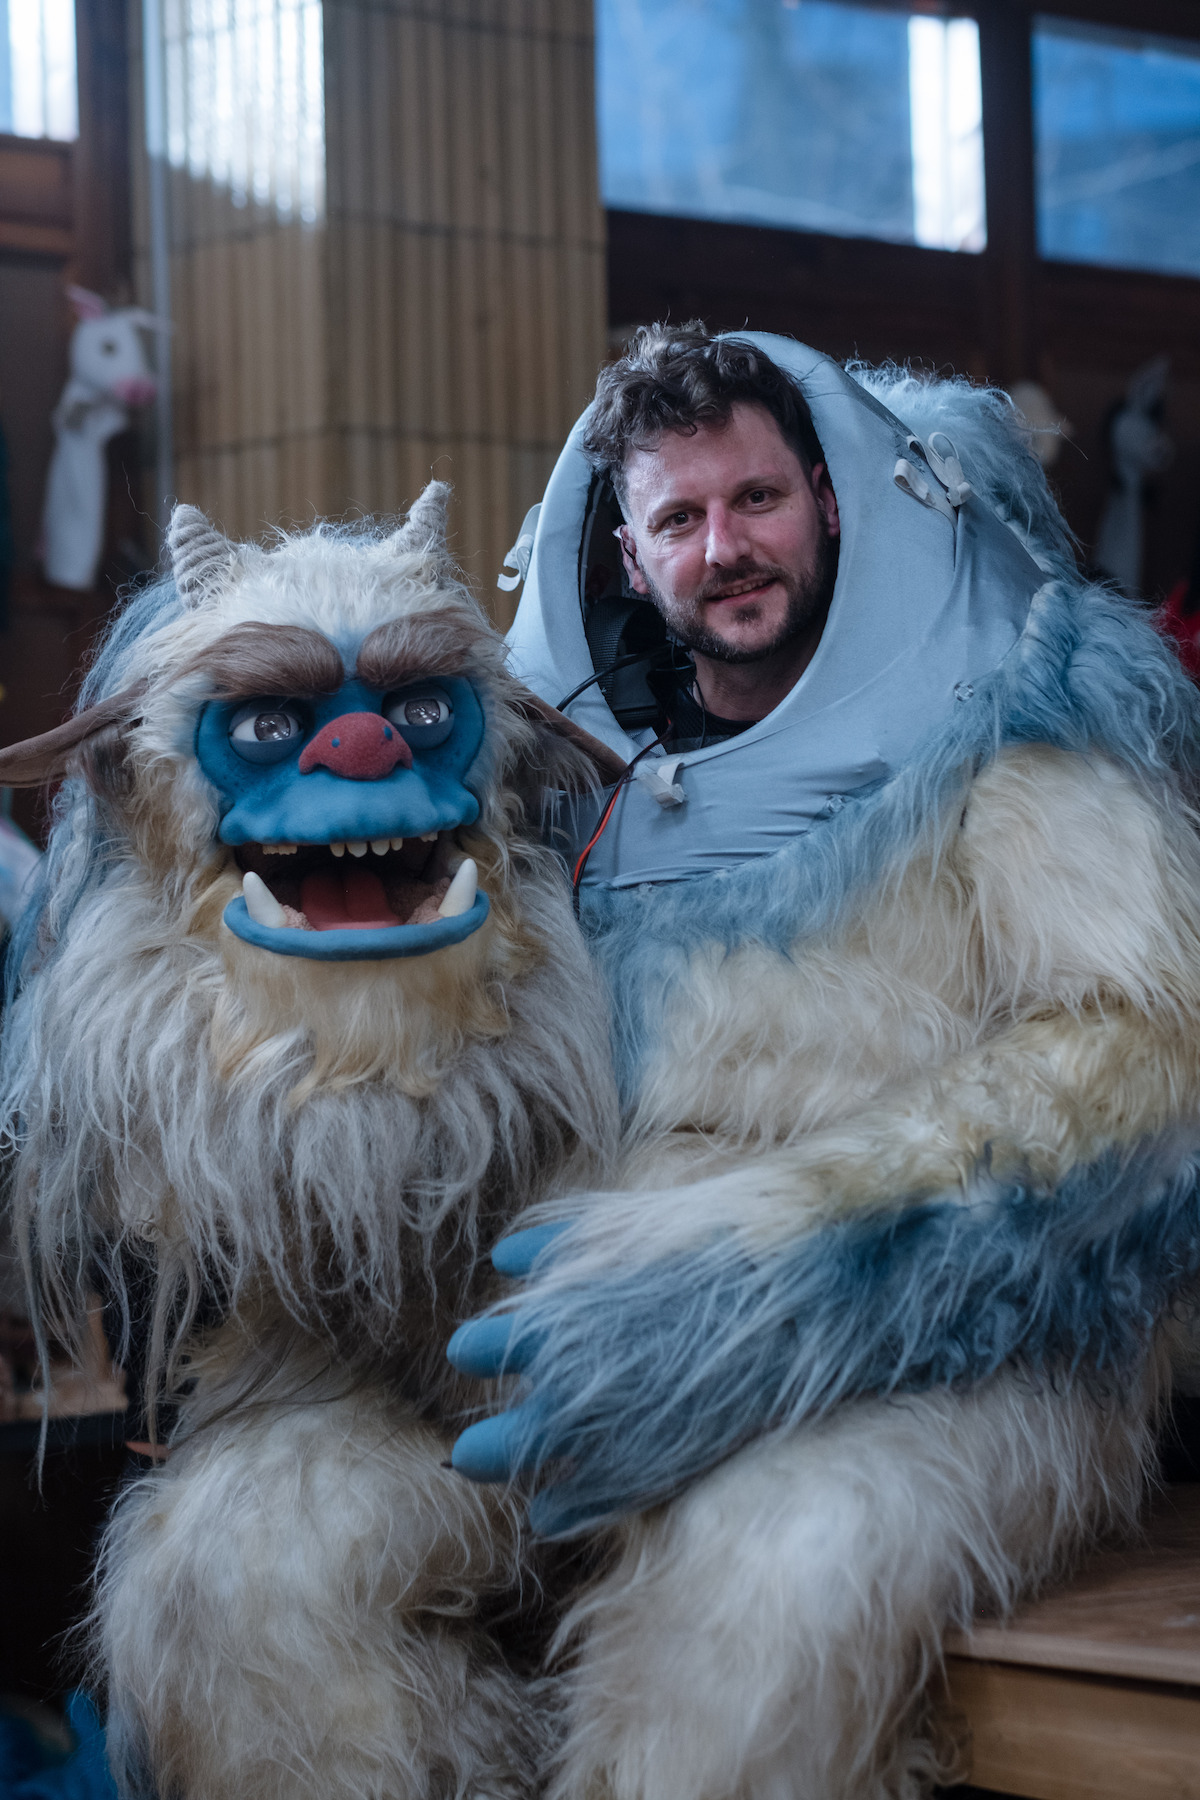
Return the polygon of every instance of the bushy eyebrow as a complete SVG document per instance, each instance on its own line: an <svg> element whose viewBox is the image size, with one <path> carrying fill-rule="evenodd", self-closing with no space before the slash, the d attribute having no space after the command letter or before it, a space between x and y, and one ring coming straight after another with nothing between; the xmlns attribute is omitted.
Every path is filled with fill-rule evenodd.
<svg viewBox="0 0 1200 1800"><path fill-rule="evenodd" d="M386 622L368 634L358 652L356 674L367 686L385 690L399 686L418 677L467 673L479 640L480 626L448 610L440 613Z"/></svg>
<svg viewBox="0 0 1200 1800"><path fill-rule="evenodd" d="M235 626L201 652L177 674L175 678L201 673L208 677L218 698L233 700L269 696L301 698L334 693L346 679L341 656L331 641L319 632L299 626L248 621Z"/></svg>

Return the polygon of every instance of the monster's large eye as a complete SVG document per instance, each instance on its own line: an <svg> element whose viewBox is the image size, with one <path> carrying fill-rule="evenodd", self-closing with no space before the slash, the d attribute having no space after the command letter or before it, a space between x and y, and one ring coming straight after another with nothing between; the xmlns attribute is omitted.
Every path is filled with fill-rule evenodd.
<svg viewBox="0 0 1200 1800"><path fill-rule="evenodd" d="M384 716L394 725L413 749L434 748L446 741L453 729L454 721L453 705L445 691L439 687L421 684L389 694L385 699L383 707Z"/></svg>
<svg viewBox="0 0 1200 1800"><path fill-rule="evenodd" d="M242 706L232 716L229 727L230 744L237 754L247 761L255 763L279 762L297 750L308 733L309 723L304 709L294 702L259 699Z"/></svg>

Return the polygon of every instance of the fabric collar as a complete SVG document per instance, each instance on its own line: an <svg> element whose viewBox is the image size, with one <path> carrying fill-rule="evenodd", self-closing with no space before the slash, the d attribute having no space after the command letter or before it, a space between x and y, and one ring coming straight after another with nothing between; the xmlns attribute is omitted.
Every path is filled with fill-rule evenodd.
<svg viewBox="0 0 1200 1800"><path fill-rule="evenodd" d="M1044 575L1019 540L969 488L970 471L956 468L953 444L919 445L906 427L834 362L804 345L768 334L742 333L797 380L808 401L838 499L842 530L838 573L828 624L810 666L783 702L765 719L732 739L670 759L669 779L655 781L656 755L644 760L644 778L630 783L587 864L586 885L619 886L687 879L770 854L837 808L844 797L890 778L939 719L948 718L1016 644ZM580 445L587 414L575 426L553 472L536 522L524 592L509 639L515 673L552 704L593 672L578 595L580 541L592 471ZM595 685L571 706L571 717L629 760L641 746L621 728Z"/></svg>

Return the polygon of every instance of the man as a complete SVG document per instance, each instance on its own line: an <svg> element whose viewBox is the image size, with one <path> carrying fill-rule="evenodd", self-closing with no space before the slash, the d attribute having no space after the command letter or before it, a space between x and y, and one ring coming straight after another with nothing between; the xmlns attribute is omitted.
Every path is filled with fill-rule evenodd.
<svg viewBox="0 0 1200 1800"><path fill-rule="evenodd" d="M474 1374L524 1373L521 1403L461 1436L455 1466L478 1480L535 1472L534 1528L558 1536L607 1525L613 1547L601 1577L576 1605L558 1800L895 1800L924 1792L940 1768L923 1695L947 1626L1012 1603L1104 1525L1133 1517L1151 1457L1171 1309L1200 1267L1200 856L1190 809L1200 781L1200 715L1178 665L1135 610L1083 581L1043 477L1002 397L889 372L850 375L799 344L658 328L643 332L610 370L548 487L513 645L519 669L548 699L579 689L572 716L642 761L579 841L579 917L610 991L630 1131L614 1191L575 1197L496 1255L505 1274L528 1277L505 1315L460 1330L451 1359ZM669 757L621 731L587 679L586 585L575 595L583 522L604 479L622 496L625 571L695 658L683 680L735 733ZM775 403L789 380L808 404L821 455L786 428Z"/></svg>
<svg viewBox="0 0 1200 1800"><path fill-rule="evenodd" d="M711 394L672 405L664 395L696 353L686 330L660 360L661 381L648 408L644 391L623 387L619 372L602 376L585 443L590 456L611 474L627 522L618 529L624 565L633 592L653 600L675 640L689 651L695 675L676 696L673 737L705 736L708 743L736 734L774 709L808 666L824 628L833 589L840 524L836 499L805 404L794 384L762 358L744 371L745 351L718 343L712 347Z"/></svg>

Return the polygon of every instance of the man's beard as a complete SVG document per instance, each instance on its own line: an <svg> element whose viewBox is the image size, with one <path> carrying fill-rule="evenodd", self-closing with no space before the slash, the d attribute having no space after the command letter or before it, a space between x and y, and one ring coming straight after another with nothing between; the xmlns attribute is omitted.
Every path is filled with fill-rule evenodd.
<svg viewBox="0 0 1200 1800"><path fill-rule="evenodd" d="M768 659L815 625L823 625L831 600L837 572L837 549L822 521L812 568L798 575L778 566L761 564L747 559L704 584L698 593L683 605L668 600L648 578L649 597L662 615L671 635L688 650L727 664L748 664ZM732 645L698 621L701 605L721 594L732 585L756 578L766 584L777 580L785 590L788 605L778 631L766 644L747 649ZM747 608L741 616L749 622L760 616L756 607Z"/></svg>

